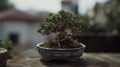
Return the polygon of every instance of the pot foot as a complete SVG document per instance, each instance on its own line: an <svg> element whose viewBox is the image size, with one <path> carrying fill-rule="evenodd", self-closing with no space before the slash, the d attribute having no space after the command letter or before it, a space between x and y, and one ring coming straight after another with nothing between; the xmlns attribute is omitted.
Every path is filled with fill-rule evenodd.
<svg viewBox="0 0 120 67"><path fill-rule="evenodd" d="M68 58L70 59L65 59L66 61L71 62L78 62L79 58Z"/></svg>

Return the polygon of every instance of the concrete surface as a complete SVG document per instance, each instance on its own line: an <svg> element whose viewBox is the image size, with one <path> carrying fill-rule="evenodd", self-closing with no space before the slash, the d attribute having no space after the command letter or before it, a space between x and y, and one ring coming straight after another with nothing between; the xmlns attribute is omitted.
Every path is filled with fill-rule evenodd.
<svg viewBox="0 0 120 67"><path fill-rule="evenodd" d="M57 60L47 61L49 62L44 61L40 58L43 58L38 54L37 50L31 49L33 50L29 50L22 53L12 59L8 60L7 65L9 67L120 67L120 53L84 53L84 55L80 58L78 62L68 62L64 60Z"/></svg>

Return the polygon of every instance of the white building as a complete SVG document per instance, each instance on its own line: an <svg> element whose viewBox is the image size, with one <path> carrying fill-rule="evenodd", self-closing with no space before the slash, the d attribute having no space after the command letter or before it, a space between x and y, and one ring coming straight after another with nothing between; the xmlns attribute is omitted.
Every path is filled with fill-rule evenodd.
<svg viewBox="0 0 120 67"><path fill-rule="evenodd" d="M37 32L38 26L40 21L42 21L43 17L44 16L35 16L31 14L24 12L16 10L6 10L8 11L1 12L0 15L0 38L5 39L9 38L10 39L12 40L14 44L27 44L25 43L35 44L43 41L47 38L45 37L44 37L40 34Z"/></svg>

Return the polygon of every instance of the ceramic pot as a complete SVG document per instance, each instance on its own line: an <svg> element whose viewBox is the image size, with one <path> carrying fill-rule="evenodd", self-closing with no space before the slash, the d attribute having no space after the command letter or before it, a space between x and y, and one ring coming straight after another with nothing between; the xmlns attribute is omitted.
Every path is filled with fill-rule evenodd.
<svg viewBox="0 0 120 67"><path fill-rule="evenodd" d="M7 49L3 48L0 48L0 67L5 67L7 62L8 54L7 53Z"/></svg>
<svg viewBox="0 0 120 67"><path fill-rule="evenodd" d="M67 48L69 49L61 48L49 48L41 47L40 45L44 43L40 43L36 45L38 49L39 54L42 56L43 60L48 61L54 59L64 59L68 61L73 62L77 61L83 54L84 53L85 45L81 43L78 45L81 45L81 47L73 48Z"/></svg>

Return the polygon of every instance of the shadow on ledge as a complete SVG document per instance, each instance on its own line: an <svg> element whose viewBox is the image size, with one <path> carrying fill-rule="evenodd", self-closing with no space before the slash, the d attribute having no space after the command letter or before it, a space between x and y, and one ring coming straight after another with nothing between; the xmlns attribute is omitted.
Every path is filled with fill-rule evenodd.
<svg viewBox="0 0 120 67"><path fill-rule="evenodd" d="M40 62L41 62L48 67L86 67L86 63L88 63L82 59L79 59L78 62L69 62L65 60L57 60L45 61L41 59Z"/></svg>
<svg viewBox="0 0 120 67"><path fill-rule="evenodd" d="M57 60L45 61L41 59L40 62L44 64L45 66L50 67L109 67L109 64L107 62L95 59L87 58L81 58L77 61L79 62L69 62L65 60Z"/></svg>

